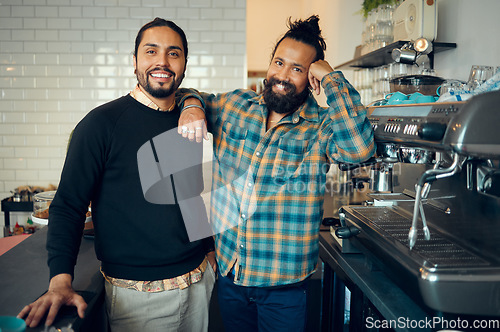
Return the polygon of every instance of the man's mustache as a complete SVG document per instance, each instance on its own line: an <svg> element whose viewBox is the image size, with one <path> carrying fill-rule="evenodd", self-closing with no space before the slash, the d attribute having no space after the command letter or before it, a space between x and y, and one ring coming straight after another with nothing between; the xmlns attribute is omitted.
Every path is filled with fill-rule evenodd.
<svg viewBox="0 0 500 332"><path fill-rule="evenodd" d="M284 86L286 91L287 90L288 90L293 93L294 91L295 93L296 89L295 85L289 82L280 80L275 78L270 78L269 80L265 79L264 82L264 84L266 88L270 88L275 85L278 84L280 84Z"/></svg>

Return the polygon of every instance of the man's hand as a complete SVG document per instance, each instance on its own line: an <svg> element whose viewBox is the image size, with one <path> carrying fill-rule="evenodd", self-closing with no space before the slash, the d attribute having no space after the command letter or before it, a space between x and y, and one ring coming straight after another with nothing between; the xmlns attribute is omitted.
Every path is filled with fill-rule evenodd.
<svg viewBox="0 0 500 332"><path fill-rule="evenodd" d="M208 140L208 134L205 114L200 108L196 107L191 107L184 110L181 114L179 119L178 128L178 133L192 141L195 139L198 143L202 141L202 139ZM201 106L199 100L195 98L189 98L184 102L184 107L191 104Z"/></svg>
<svg viewBox="0 0 500 332"><path fill-rule="evenodd" d="M70 274L61 274L53 277L50 282L48 292L34 302L24 307L17 317L20 318L27 316L25 320L27 326L34 327L38 325L48 311L48 313L45 326L51 326L58 312L62 305L72 306L76 307L80 318L84 318L84 313L87 307L87 305L83 298L72 289L71 283L72 279Z"/></svg>
<svg viewBox="0 0 500 332"><path fill-rule="evenodd" d="M206 254L209 263L212 267L214 272L217 274L217 265L216 260L215 251L211 251Z"/></svg>
<svg viewBox="0 0 500 332"><path fill-rule="evenodd" d="M309 82L311 86L318 96L320 93L321 81L324 76L330 73L334 70L327 61L323 60L318 60L310 65L308 75Z"/></svg>

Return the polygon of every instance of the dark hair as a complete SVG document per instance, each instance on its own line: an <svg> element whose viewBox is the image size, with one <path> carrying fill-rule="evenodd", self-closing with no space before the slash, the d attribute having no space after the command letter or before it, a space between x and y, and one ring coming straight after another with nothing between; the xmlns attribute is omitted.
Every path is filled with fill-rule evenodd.
<svg viewBox="0 0 500 332"><path fill-rule="evenodd" d="M137 57L138 48L142 40L143 35L145 31L151 28L164 26L170 28L177 33L178 33L182 40L184 51L186 62L188 57L188 45L186 36L183 30L178 26L174 22L157 17L152 21L145 24L139 31L136 37L135 42L135 46L133 55Z"/></svg>
<svg viewBox="0 0 500 332"><path fill-rule="evenodd" d="M314 61L320 60L324 60L324 52L326 49L326 43L324 39L321 35L321 31L319 27L319 16L315 15L311 15L308 19L304 20L297 20L293 22L291 21L291 17L289 17L287 25L289 29L284 35L276 44L271 56L271 60L273 58L277 48L282 41L286 38L290 38L299 42L312 46L316 51L316 56Z"/></svg>

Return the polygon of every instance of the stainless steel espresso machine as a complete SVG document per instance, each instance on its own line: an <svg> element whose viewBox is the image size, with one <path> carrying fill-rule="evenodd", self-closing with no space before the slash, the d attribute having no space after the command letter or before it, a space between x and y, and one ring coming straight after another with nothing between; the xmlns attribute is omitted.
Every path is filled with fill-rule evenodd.
<svg viewBox="0 0 500 332"><path fill-rule="evenodd" d="M378 161L392 169L391 191L367 194L373 199L362 205L348 205L340 209L341 222L349 230L347 236L355 246L374 260L379 267L413 298L438 312L465 315L500 316L500 90L476 96L466 102L422 104L372 107L369 118L374 129L378 152Z"/></svg>

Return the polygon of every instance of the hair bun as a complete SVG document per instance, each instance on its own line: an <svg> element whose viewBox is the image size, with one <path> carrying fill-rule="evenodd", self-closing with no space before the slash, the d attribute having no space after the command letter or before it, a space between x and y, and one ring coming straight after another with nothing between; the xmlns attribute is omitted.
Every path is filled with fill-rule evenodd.
<svg viewBox="0 0 500 332"><path fill-rule="evenodd" d="M321 36L321 31L319 25L319 16L317 15L313 15L311 16L305 20L298 20L294 22L291 21L291 17L290 16L288 24L290 31L306 30L307 32L308 33L313 34L317 36Z"/></svg>
<svg viewBox="0 0 500 332"><path fill-rule="evenodd" d="M289 29L281 38L277 43L272 53L271 59L273 58L277 48L280 43L286 38L290 38L299 42L301 42L311 46L316 49L316 56L314 61L320 60L324 60L324 52L326 49L326 43L324 39L321 34L321 31L319 25L319 15L313 15L305 20L299 20L293 21L289 16L287 25Z"/></svg>

